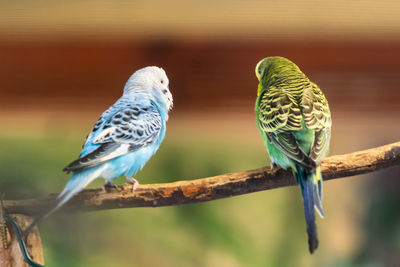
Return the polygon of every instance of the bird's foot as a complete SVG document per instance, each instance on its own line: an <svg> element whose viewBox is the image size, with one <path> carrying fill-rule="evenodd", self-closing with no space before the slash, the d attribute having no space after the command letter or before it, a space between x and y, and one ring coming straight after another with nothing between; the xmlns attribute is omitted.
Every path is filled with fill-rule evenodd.
<svg viewBox="0 0 400 267"><path fill-rule="evenodd" d="M274 163L276 162L271 161L270 166L271 172L274 174L277 170L278 165L276 164Z"/></svg>
<svg viewBox="0 0 400 267"><path fill-rule="evenodd" d="M123 183L126 185L132 185L132 192L134 192L139 184L139 183L135 178L131 177L126 177L126 179L130 182Z"/></svg>
<svg viewBox="0 0 400 267"><path fill-rule="evenodd" d="M114 184L107 180L103 185L102 187L103 191L108 192L110 192L110 188L111 189L113 188L118 190L118 186L115 184Z"/></svg>

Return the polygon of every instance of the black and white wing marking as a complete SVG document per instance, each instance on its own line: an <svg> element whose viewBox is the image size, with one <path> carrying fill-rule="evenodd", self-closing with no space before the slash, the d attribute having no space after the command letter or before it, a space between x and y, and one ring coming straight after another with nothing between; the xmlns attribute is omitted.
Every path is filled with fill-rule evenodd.
<svg viewBox="0 0 400 267"><path fill-rule="evenodd" d="M301 110L297 102L293 93L284 86L277 87L275 86L270 86L261 96L259 104L260 106L260 111L258 115L260 128L264 130L270 142L274 144L282 153L307 169L314 169L316 165L314 160L307 155L300 147L292 131L296 131L302 129L302 119ZM300 92L301 88L298 89Z"/></svg>
<svg viewBox="0 0 400 267"><path fill-rule="evenodd" d="M268 132L266 134L270 142L274 144L282 153L307 169L311 170L315 168L316 166L314 159L307 155L300 147L296 138L292 132L288 131L281 131L276 133Z"/></svg>
<svg viewBox="0 0 400 267"><path fill-rule="evenodd" d="M332 121L328 102L324 95L320 89L315 83L311 83L311 87L305 88L302 101L302 112L305 124L308 129L313 129L315 132L314 142L313 142L310 153L310 157L319 165L328 152L329 148Z"/></svg>
<svg viewBox="0 0 400 267"><path fill-rule="evenodd" d="M82 170L91 167L120 156L154 142L159 136L162 126L162 119L157 109L153 106L142 107L138 105L130 105L118 111L105 123L101 127L102 130L95 136L91 136L95 131L90 134L86 142L90 142L101 145L96 150L76 160L64 168L63 170L67 172Z"/></svg>

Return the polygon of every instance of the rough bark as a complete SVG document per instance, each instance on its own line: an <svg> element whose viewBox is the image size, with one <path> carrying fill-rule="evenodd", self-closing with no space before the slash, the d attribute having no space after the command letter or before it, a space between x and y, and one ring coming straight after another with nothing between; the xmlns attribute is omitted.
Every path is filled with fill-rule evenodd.
<svg viewBox="0 0 400 267"><path fill-rule="evenodd" d="M213 177L169 183L139 185L134 193L131 186L125 186L106 192L100 189L90 190L85 190L77 195L62 208L63 211L88 211L123 208L140 207L154 207L187 204L207 201L281 187L288 186L296 184L290 172L280 169L273 171L268 167L258 169L234 173L218 175ZM325 180L347 177L370 172L391 166L400 165L400 142L344 155L331 156L325 159L321 164L322 173ZM15 214L36 215L57 196L53 194L45 198L22 200L4 200L5 209L8 214Z"/></svg>

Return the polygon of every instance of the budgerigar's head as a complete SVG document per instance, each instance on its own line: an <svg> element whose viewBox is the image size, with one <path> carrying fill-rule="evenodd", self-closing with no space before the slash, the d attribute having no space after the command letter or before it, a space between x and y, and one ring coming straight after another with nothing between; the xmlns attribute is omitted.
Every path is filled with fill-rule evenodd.
<svg viewBox="0 0 400 267"><path fill-rule="evenodd" d="M126 84L124 90L124 94L136 93L145 94L152 98L160 104L165 106L167 110L171 109L173 105L173 100L172 95L169 89L169 80L165 72L161 67L151 66L140 69L133 74L129 79Z"/></svg>
<svg viewBox="0 0 400 267"><path fill-rule="evenodd" d="M271 79L271 77L276 76L282 75L285 71L300 71L296 64L289 60L283 57L275 56L273 57L269 57L265 58L258 62L255 69L255 73L259 81L258 94L260 94L262 90L266 88L268 83Z"/></svg>
<svg viewBox="0 0 400 267"><path fill-rule="evenodd" d="M298 70L298 67L291 61L283 57L275 56L273 57L269 57L265 58L258 62L255 69L256 77L257 75L258 80L260 80L268 74L276 74L287 69L293 69L293 68Z"/></svg>

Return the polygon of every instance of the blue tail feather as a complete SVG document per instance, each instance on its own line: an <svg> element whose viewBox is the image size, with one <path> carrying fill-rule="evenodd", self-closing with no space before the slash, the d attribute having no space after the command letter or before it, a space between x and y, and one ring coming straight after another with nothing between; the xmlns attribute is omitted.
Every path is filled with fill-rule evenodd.
<svg viewBox="0 0 400 267"><path fill-rule="evenodd" d="M320 198L321 190L320 192L321 187L318 183L314 183L314 176L316 175L315 171L310 172L304 169L300 166L296 165L296 169L294 172L296 178L301 188L301 191L304 202L304 208L305 216L307 227L309 250L311 254L316 250L318 246L318 242L316 221L314 207L323 218L324 212L321 205L321 196Z"/></svg>
<svg viewBox="0 0 400 267"><path fill-rule="evenodd" d="M301 188L304 201L305 216L307 225L308 241L310 254L311 253L315 252L314 251L318 246L317 230L316 225L314 207L314 194L313 185L312 181L308 180L306 180L304 186Z"/></svg>
<svg viewBox="0 0 400 267"><path fill-rule="evenodd" d="M320 167L319 167L317 168L316 168L314 176L316 179L314 179L314 185L315 203L315 207L321 218L324 218L325 216L324 211L322 207L323 187L323 183L321 171Z"/></svg>
<svg viewBox="0 0 400 267"><path fill-rule="evenodd" d="M56 211L76 194L83 190L87 185L97 178L101 169L95 167L79 172L73 174L63 190L58 196L55 201L51 206L42 213L36 217L32 223L24 230L23 236L26 236L35 225L43 219L52 213Z"/></svg>

